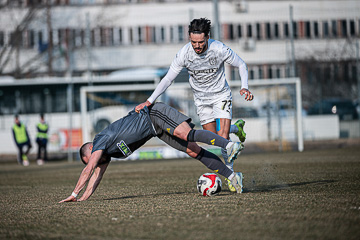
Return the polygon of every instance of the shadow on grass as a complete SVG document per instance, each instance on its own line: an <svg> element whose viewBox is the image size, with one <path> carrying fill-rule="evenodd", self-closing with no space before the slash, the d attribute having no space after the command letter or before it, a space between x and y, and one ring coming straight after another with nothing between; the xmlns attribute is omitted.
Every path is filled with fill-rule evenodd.
<svg viewBox="0 0 360 240"><path fill-rule="evenodd" d="M256 186L252 188L244 188L243 194L244 193L248 193L267 192L283 190L288 190L294 187L309 185L321 184L325 184L337 182L338 181L332 180L320 180L318 181L302 182L298 183L284 184L280 184L264 186Z"/></svg>
<svg viewBox="0 0 360 240"><path fill-rule="evenodd" d="M155 197L159 196L176 195L189 194L193 194L193 192L174 192L170 193L162 193L148 194L140 195L126 196L113 198L103 199L108 201L115 200L129 199L136 198L142 198Z"/></svg>
<svg viewBox="0 0 360 240"><path fill-rule="evenodd" d="M309 185L322 184L327 184L336 182L338 181L332 180L321 180L317 181L303 182L298 183L286 184L280 184L264 186L258 186L251 188L245 188L243 189L243 193L251 193L268 192L284 190L288 190L294 187ZM194 192L171 192L173 193L167 192L169 193L160 193L150 194L136 195L111 198L103 199L106 201L119 200L137 198L145 198L161 196L177 195L188 194L194 194ZM217 196L223 196L235 194L226 189L223 189L220 195Z"/></svg>

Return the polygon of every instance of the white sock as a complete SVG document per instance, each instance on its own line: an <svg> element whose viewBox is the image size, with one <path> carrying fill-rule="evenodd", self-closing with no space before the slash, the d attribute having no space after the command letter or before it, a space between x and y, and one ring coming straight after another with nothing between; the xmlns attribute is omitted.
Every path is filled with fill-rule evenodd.
<svg viewBox="0 0 360 240"><path fill-rule="evenodd" d="M231 181L235 175L235 172L234 172L227 178Z"/></svg>
<svg viewBox="0 0 360 240"><path fill-rule="evenodd" d="M221 153L224 160L225 164L229 169L233 171L233 166L234 162L230 163L227 162L228 157L227 150L225 149L221 149Z"/></svg>
<svg viewBox="0 0 360 240"><path fill-rule="evenodd" d="M226 150L230 149L234 143L230 141L226 146Z"/></svg>

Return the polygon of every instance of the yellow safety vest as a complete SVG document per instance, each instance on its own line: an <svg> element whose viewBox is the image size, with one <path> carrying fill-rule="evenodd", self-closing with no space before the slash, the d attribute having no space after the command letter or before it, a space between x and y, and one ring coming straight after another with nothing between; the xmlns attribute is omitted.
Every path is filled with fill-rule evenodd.
<svg viewBox="0 0 360 240"><path fill-rule="evenodd" d="M47 139L48 137L47 133L48 129L48 125L45 123L38 123L37 126L38 129L37 138Z"/></svg>
<svg viewBox="0 0 360 240"><path fill-rule="evenodd" d="M13 130L15 134L15 139L18 144L20 144L24 143L28 141L28 137L27 137L25 125L21 123L21 125L19 126L16 124L13 125Z"/></svg>

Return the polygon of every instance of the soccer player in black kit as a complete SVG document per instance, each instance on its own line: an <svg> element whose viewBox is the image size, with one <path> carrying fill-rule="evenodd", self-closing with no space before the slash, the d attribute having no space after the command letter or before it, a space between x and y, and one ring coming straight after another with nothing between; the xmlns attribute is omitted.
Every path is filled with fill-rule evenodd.
<svg viewBox="0 0 360 240"><path fill-rule="evenodd" d="M238 193L242 193L242 181L243 177L240 172L234 172L228 168L216 155L198 146L195 142L200 142L221 147L227 149L229 157L233 161L237 156L239 152L243 149L243 145L239 142L234 143L216 134L206 130L194 130L191 126L191 119L173 108L163 103L156 103L137 112L133 110L126 116L116 121L95 136L93 142L85 143L80 149L80 156L85 165L74 190L70 196L59 203L70 202L87 200L93 193L99 184L105 172L112 157L121 158L126 158L139 148L146 142L153 137L157 137L172 147L183 152L186 152L189 156L199 160L207 167L212 170L216 170L218 173L232 181ZM78 200L77 197L88 181L88 185L82 196Z"/></svg>

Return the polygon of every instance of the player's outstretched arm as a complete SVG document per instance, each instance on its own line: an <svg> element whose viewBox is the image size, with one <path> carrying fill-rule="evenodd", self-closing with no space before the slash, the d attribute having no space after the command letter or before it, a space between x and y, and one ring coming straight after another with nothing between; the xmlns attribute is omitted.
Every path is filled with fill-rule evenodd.
<svg viewBox="0 0 360 240"><path fill-rule="evenodd" d="M84 201L88 199L95 191L101 181L104 174L109 164L110 163L107 163L99 165L95 168L95 170L93 174L90 179L86 189L83 195L76 201Z"/></svg>
<svg viewBox="0 0 360 240"><path fill-rule="evenodd" d="M166 90L172 83L176 77L179 73L174 71L170 68L166 75L164 77L157 86L152 94L148 99L147 101L135 107L135 110L138 114L140 110L144 108L144 106L148 106L155 102L155 101L162 93L166 91Z"/></svg>
<svg viewBox="0 0 360 240"><path fill-rule="evenodd" d="M98 150L92 153L88 163L83 170L81 174L74 190L72 194L67 198L59 202L59 203L68 202L72 202L77 201L76 197L84 187L92 174L100 159L102 155L103 150Z"/></svg>

